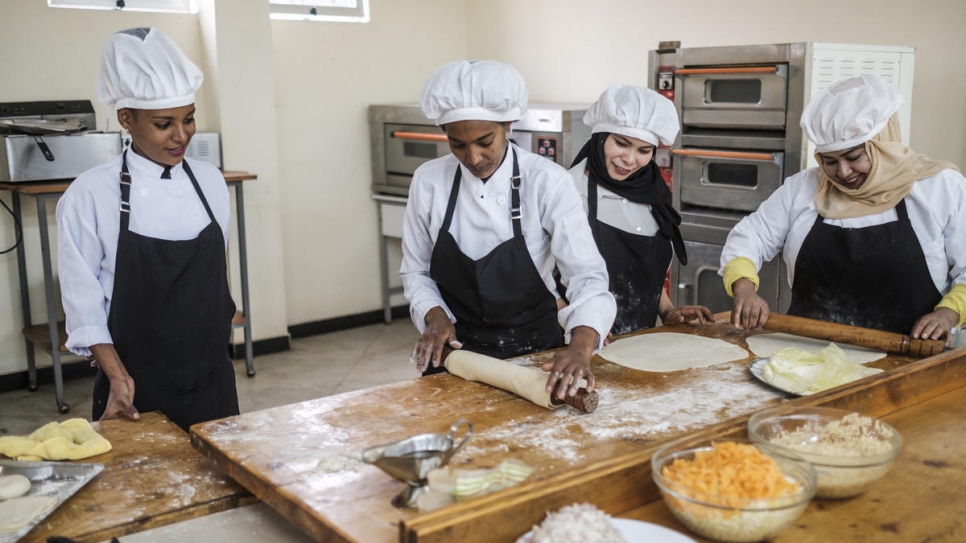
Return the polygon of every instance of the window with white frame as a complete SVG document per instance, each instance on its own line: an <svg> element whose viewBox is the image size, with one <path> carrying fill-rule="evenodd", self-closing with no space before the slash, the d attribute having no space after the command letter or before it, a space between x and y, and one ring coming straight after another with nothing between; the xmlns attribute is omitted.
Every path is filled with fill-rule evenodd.
<svg viewBox="0 0 966 543"><path fill-rule="evenodd" d="M270 6L270 17L273 19L304 20L328 22L352 22L365 23L369 22L369 0L269 0Z"/></svg>
<svg viewBox="0 0 966 543"><path fill-rule="evenodd" d="M178 13L198 13L197 0L47 0L48 6L60 8L93 9Z"/></svg>

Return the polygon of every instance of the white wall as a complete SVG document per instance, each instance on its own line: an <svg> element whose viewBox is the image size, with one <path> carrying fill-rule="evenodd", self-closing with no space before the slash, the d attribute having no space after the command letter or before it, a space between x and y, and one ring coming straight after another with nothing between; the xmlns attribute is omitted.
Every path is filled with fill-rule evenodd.
<svg viewBox="0 0 966 543"><path fill-rule="evenodd" d="M691 0L672 2L632 0L602 0L593 3L581 0L468 0L469 55L475 58L490 58L511 62L525 75L532 100L591 102L612 82L647 85L647 53L661 41L680 41L683 47L693 47L809 41L913 46L916 52L910 147L933 157L966 166L966 41L966 3L961 0L749 0Z"/></svg>
<svg viewBox="0 0 966 543"><path fill-rule="evenodd" d="M283 183L282 215L286 261L285 278L289 324L297 324L381 309L376 206L371 198L371 174L367 108L369 104L418 102L424 81L443 63L466 57L465 3L451 0L371 0L371 22L367 24L308 23L296 21L273 21L281 176ZM398 262L391 271L398 284Z"/></svg>

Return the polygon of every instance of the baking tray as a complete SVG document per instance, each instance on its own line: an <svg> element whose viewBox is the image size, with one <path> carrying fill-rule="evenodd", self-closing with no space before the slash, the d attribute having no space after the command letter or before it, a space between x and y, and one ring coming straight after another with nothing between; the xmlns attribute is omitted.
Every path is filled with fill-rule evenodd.
<svg viewBox="0 0 966 543"><path fill-rule="evenodd" d="M14 543L26 534L104 469L104 465L96 463L34 462L9 460L0 460L4 475L20 474L31 480L31 488L26 495L30 496L43 495L52 495L57 497L57 503L46 512L36 517L27 525L19 530L0 532L0 543Z"/></svg>
<svg viewBox="0 0 966 543"><path fill-rule="evenodd" d="M750 373L759 381L771 388L792 395L802 397L811 393L804 393L796 392L777 386L766 379L763 374L764 367L765 367L771 358L756 358L749 366Z"/></svg>

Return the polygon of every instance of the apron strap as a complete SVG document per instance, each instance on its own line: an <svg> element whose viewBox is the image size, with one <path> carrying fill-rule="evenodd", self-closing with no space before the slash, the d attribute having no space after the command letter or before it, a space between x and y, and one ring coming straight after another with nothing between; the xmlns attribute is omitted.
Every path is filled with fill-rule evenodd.
<svg viewBox="0 0 966 543"><path fill-rule="evenodd" d="M127 148L122 155L122 165L120 173L120 189L121 193L120 206L120 231L127 231L129 228L129 221L131 208L130 203L130 196L131 178L126 161Z"/></svg>
<svg viewBox="0 0 966 543"><path fill-rule="evenodd" d="M197 194L201 200L212 223L216 223L215 218L196 178L186 160L182 161L184 169L190 180Z"/></svg>

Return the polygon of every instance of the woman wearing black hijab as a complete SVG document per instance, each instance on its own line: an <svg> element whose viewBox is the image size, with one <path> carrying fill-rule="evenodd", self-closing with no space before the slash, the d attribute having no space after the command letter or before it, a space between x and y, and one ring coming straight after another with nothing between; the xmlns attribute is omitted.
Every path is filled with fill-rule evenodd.
<svg viewBox="0 0 966 543"><path fill-rule="evenodd" d="M673 142L679 128L676 112L672 103L664 97L646 88L612 84L588 110L583 120L592 130L593 135L577 156L570 171L582 196L596 243L607 264L611 291L617 300L618 310L611 334L623 334L655 326L658 316L663 324L675 324L697 320L702 323L715 322L710 310L702 306L683 306L675 309L663 287L673 252L684 265L687 259L679 228L680 216L672 207L670 192L653 160L655 148L660 143L668 145Z"/></svg>

